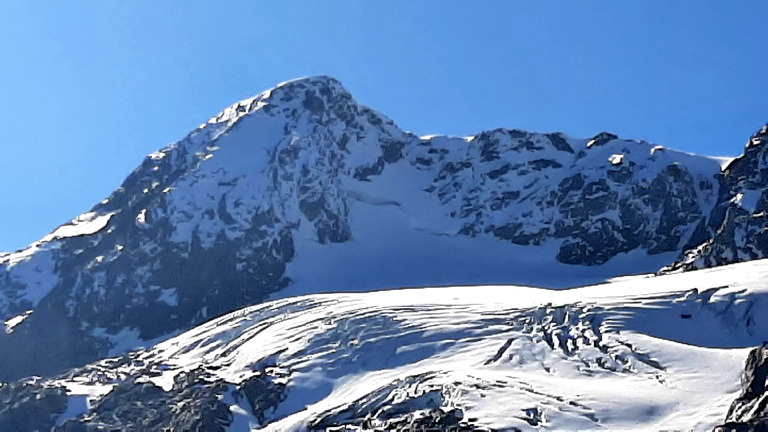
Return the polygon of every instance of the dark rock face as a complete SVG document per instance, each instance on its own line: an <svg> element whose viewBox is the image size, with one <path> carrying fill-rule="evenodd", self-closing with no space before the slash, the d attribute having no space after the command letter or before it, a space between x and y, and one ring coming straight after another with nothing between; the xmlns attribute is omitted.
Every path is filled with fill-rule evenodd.
<svg viewBox="0 0 768 432"><path fill-rule="evenodd" d="M659 157L647 143L619 139L616 135L602 132L587 142L556 133L543 134L497 128L465 139L444 137L420 138L399 129L393 121L357 103L336 79L313 77L290 82L230 107L180 141L149 156L108 199L24 251L0 255L0 321L26 317L0 336L0 379L14 379L32 374L49 375L161 338L243 306L262 302L292 283L287 274L297 255L297 238L308 235L319 244L343 243L354 239L350 213L353 190L374 184L396 196L417 194L422 201L439 206L440 223L452 226L447 235L494 238L525 247L550 244L560 262L577 265L599 265L622 253L640 249L650 254L681 251L690 242L696 227L710 227L708 216L718 194L717 166L703 159L695 166L685 166L682 156L670 151ZM398 177L402 172L417 179L405 187Z"/></svg>
<svg viewBox="0 0 768 432"><path fill-rule="evenodd" d="M678 162L672 162L652 153L655 149L647 144L622 140L612 134L602 133L588 142L593 144L574 155L573 147L564 145L560 134L538 134L498 129L473 136L465 148L446 145L443 140L433 139L412 150L410 157L428 161L425 165L436 174L427 190L463 224L458 234L472 237L488 234L518 245L535 246L555 239L562 240L557 257L560 262L577 265L601 265L618 254L641 248L652 254L681 250L698 224L706 222L717 197L717 168L712 165L705 170L693 170Z"/></svg>
<svg viewBox="0 0 768 432"><path fill-rule="evenodd" d="M768 188L768 124L751 137L742 156L732 161L725 169L722 176L718 204L714 209L706 227L701 227L695 238L700 241L688 249L678 261L662 270L664 272L705 268L768 257L768 233L765 229L768 224ZM701 235L705 230L709 234L707 237Z"/></svg>
<svg viewBox="0 0 768 432"><path fill-rule="evenodd" d="M610 142L611 141L618 139L617 135L607 132L601 132L593 137L587 144L588 147L596 146L601 146Z"/></svg>
<svg viewBox="0 0 768 432"><path fill-rule="evenodd" d="M11 383L0 383L0 426L1 431L17 431L22 432L40 430L50 430L55 424L55 419L67 409L66 389L42 382L37 378Z"/></svg>
<svg viewBox="0 0 768 432"><path fill-rule="evenodd" d="M263 423L267 413L285 399L286 392L285 385L276 383L266 374L262 372L237 385L213 378L205 368L199 368L176 376L172 389L165 391L147 379L153 375L145 370L133 376L111 376L109 371L99 371L91 366L82 370L73 370L69 374L80 374L108 379L117 383L109 393L94 400L93 404L84 412L62 420L58 426L53 425L56 418L63 413L68 404L65 389L27 382L10 383L0 389L5 398L12 401L0 414L0 425L4 431L29 432L37 430L51 430L55 432L69 432L113 430L143 432L150 432L168 430L198 432L224 432L232 424L233 416L229 405L222 401L227 398L248 409L253 416ZM124 365L131 362L129 356L115 360Z"/></svg>
<svg viewBox="0 0 768 432"><path fill-rule="evenodd" d="M768 390L765 385L768 377L768 345L765 344L752 350L747 358L741 380L742 390L741 394L731 405L724 424L714 429L723 432L738 431L768 431Z"/></svg>
<svg viewBox="0 0 768 432"><path fill-rule="evenodd" d="M221 402L220 397L227 389L225 383L208 382L198 370L178 376L172 390L167 392L150 382L123 381L91 407L89 415L69 420L52 430L56 432L103 430L129 430L139 432L170 430L197 432L225 432L232 421L232 416L227 405Z"/></svg>
<svg viewBox="0 0 768 432"><path fill-rule="evenodd" d="M256 417L261 424L266 424L267 420L267 412L275 409L287 398L287 389L285 384L277 383L263 372L241 383L233 393L236 401L242 399L246 400L251 413Z"/></svg>

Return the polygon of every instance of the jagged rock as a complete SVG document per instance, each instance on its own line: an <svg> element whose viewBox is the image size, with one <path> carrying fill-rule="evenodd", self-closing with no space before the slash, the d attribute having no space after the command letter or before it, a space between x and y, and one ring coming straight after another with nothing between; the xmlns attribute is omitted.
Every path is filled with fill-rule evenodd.
<svg viewBox="0 0 768 432"><path fill-rule="evenodd" d="M228 406L220 400L221 396L227 389L226 383L207 381L201 369L178 375L172 390L166 391L150 382L139 382L135 379L121 382L90 409L88 414L75 419L71 419L53 430L56 432L64 432L86 430L127 430L138 432L147 432L167 430L197 432L225 432L232 421L232 415Z"/></svg>
<svg viewBox="0 0 768 432"><path fill-rule="evenodd" d="M22 381L13 383L0 383L0 431L29 432L50 430L55 424L56 418L66 410L67 406L66 389L49 383L42 382L38 377Z"/></svg>
<svg viewBox="0 0 768 432"><path fill-rule="evenodd" d="M699 269L768 257L768 233L765 229L768 224L768 138L768 124L753 135L747 143L744 154L731 162L723 171L718 205L714 208L707 227L708 237L702 240L700 233L695 237L701 241L691 245L679 260L662 270L664 272Z"/></svg>
<svg viewBox="0 0 768 432"><path fill-rule="evenodd" d="M287 391L285 383L276 382L267 373L262 372L246 380L237 386L237 389L233 393L236 401L242 398L246 399L251 412L262 425L267 421L267 412L275 409L287 398Z"/></svg>
<svg viewBox="0 0 768 432"><path fill-rule="evenodd" d="M742 390L740 395L731 405L724 424L715 428L717 432L768 431L768 389L765 382L768 377L768 343L754 349L749 353L741 379Z"/></svg>
<svg viewBox="0 0 768 432"><path fill-rule="evenodd" d="M460 408L448 406L445 395L450 389L423 383L431 377L426 374L399 380L376 391L338 412L329 412L322 415L308 426L310 431L344 430L375 431L406 430L422 430L431 431L450 430L460 432L492 432L492 429L474 425L464 419L464 413Z"/></svg>

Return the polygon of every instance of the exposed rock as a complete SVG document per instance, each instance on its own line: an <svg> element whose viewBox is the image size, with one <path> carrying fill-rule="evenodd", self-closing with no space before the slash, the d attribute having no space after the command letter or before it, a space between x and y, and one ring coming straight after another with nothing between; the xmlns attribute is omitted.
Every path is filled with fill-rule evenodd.
<svg viewBox="0 0 768 432"><path fill-rule="evenodd" d="M232 416L227 405L221 401L221 396L227 389L225 383L206 380L204 374L200 369L189 373L183 373L177 377L172 390L167 392L150 382L131 380L121 382L109 393L103 397L85 414L76 419L71 419L53 430L57 432L67 432L75 430L128 430L136 432L148 432L165 430L199 432L225 432L232 421Z"/></svg>
<svg viewBox="0 0 768 432"><path fill-rule="evenodd" d="M51 384L42 382L37 377L13 383L0 383L0 431L7 431L21 432L48 431L53 427L58 416L64 412L67 406L66 389Z"/></svg>
<svg viewBox="0 0 768 432"><path fill-rule="evenodd" d="M747 143L744 154L730 163L724 170L722 177L718 204L713 210L707 226L708 236L702 240L700 233L696 236L700 242L691 245L678 261L662 270L664 272L699 269L768 257L768 233L765 229L768 223L768 124L752 136Z"/></svg>
<svg viewBox="0 0 768 432"><path fill-rule="evenodd" d="M742 391L740 395L731 405L724 424L714 429L719 432L744 431L768 431L768 389L765 382L768 377L768 343L752 350L749 354L745 363L745 368L741 378Z"/></svg>

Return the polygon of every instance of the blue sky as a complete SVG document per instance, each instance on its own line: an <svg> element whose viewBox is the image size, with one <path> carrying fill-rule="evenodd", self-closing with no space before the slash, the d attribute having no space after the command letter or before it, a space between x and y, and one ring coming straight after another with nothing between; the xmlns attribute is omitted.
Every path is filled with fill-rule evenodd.
<svg viewBox="0 0 768 432"><path fill-rule="evenodd" d="M402 127L417 133L466 135L497 127L563 132L582 138L605 130L691 152L715 155L739 155L749 135L768 121L767 34L764 23L768 5L765 1L604 1L596 2L486 1L391 1L382 2L326 1L233 2L193 1L55 1L9 0L0 2L0 123L3 133L0 169L0 251L23 247L105 198L146 155L178 139L224 107L291 78L319 74L336 75L360 101L389 115Z"/></svg>

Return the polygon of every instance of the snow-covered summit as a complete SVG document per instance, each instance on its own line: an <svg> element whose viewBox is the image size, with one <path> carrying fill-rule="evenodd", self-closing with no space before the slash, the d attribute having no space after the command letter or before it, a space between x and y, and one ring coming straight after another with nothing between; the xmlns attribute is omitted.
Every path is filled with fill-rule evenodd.
<svg viewBox="0 0 768 432"><path fill-rule="evenodd" d="M629 273L652 272L673 260L684 249L705 240L711 212L718 202L720 169L717 161L603 133L582 140L559 133L538 133L512 129L495 129L464 138L437 136L421 138L399 128L390 118L358 103L337 80L323 76L292 80L228 108L179 141L148 156L107 199L27 249L0 257L0 320L19 324L0 336L0 352L4 357L0 378L49 373L146 343L247 305L296 294L432 285L508 283L564 287L599 281Z"/></svg>

